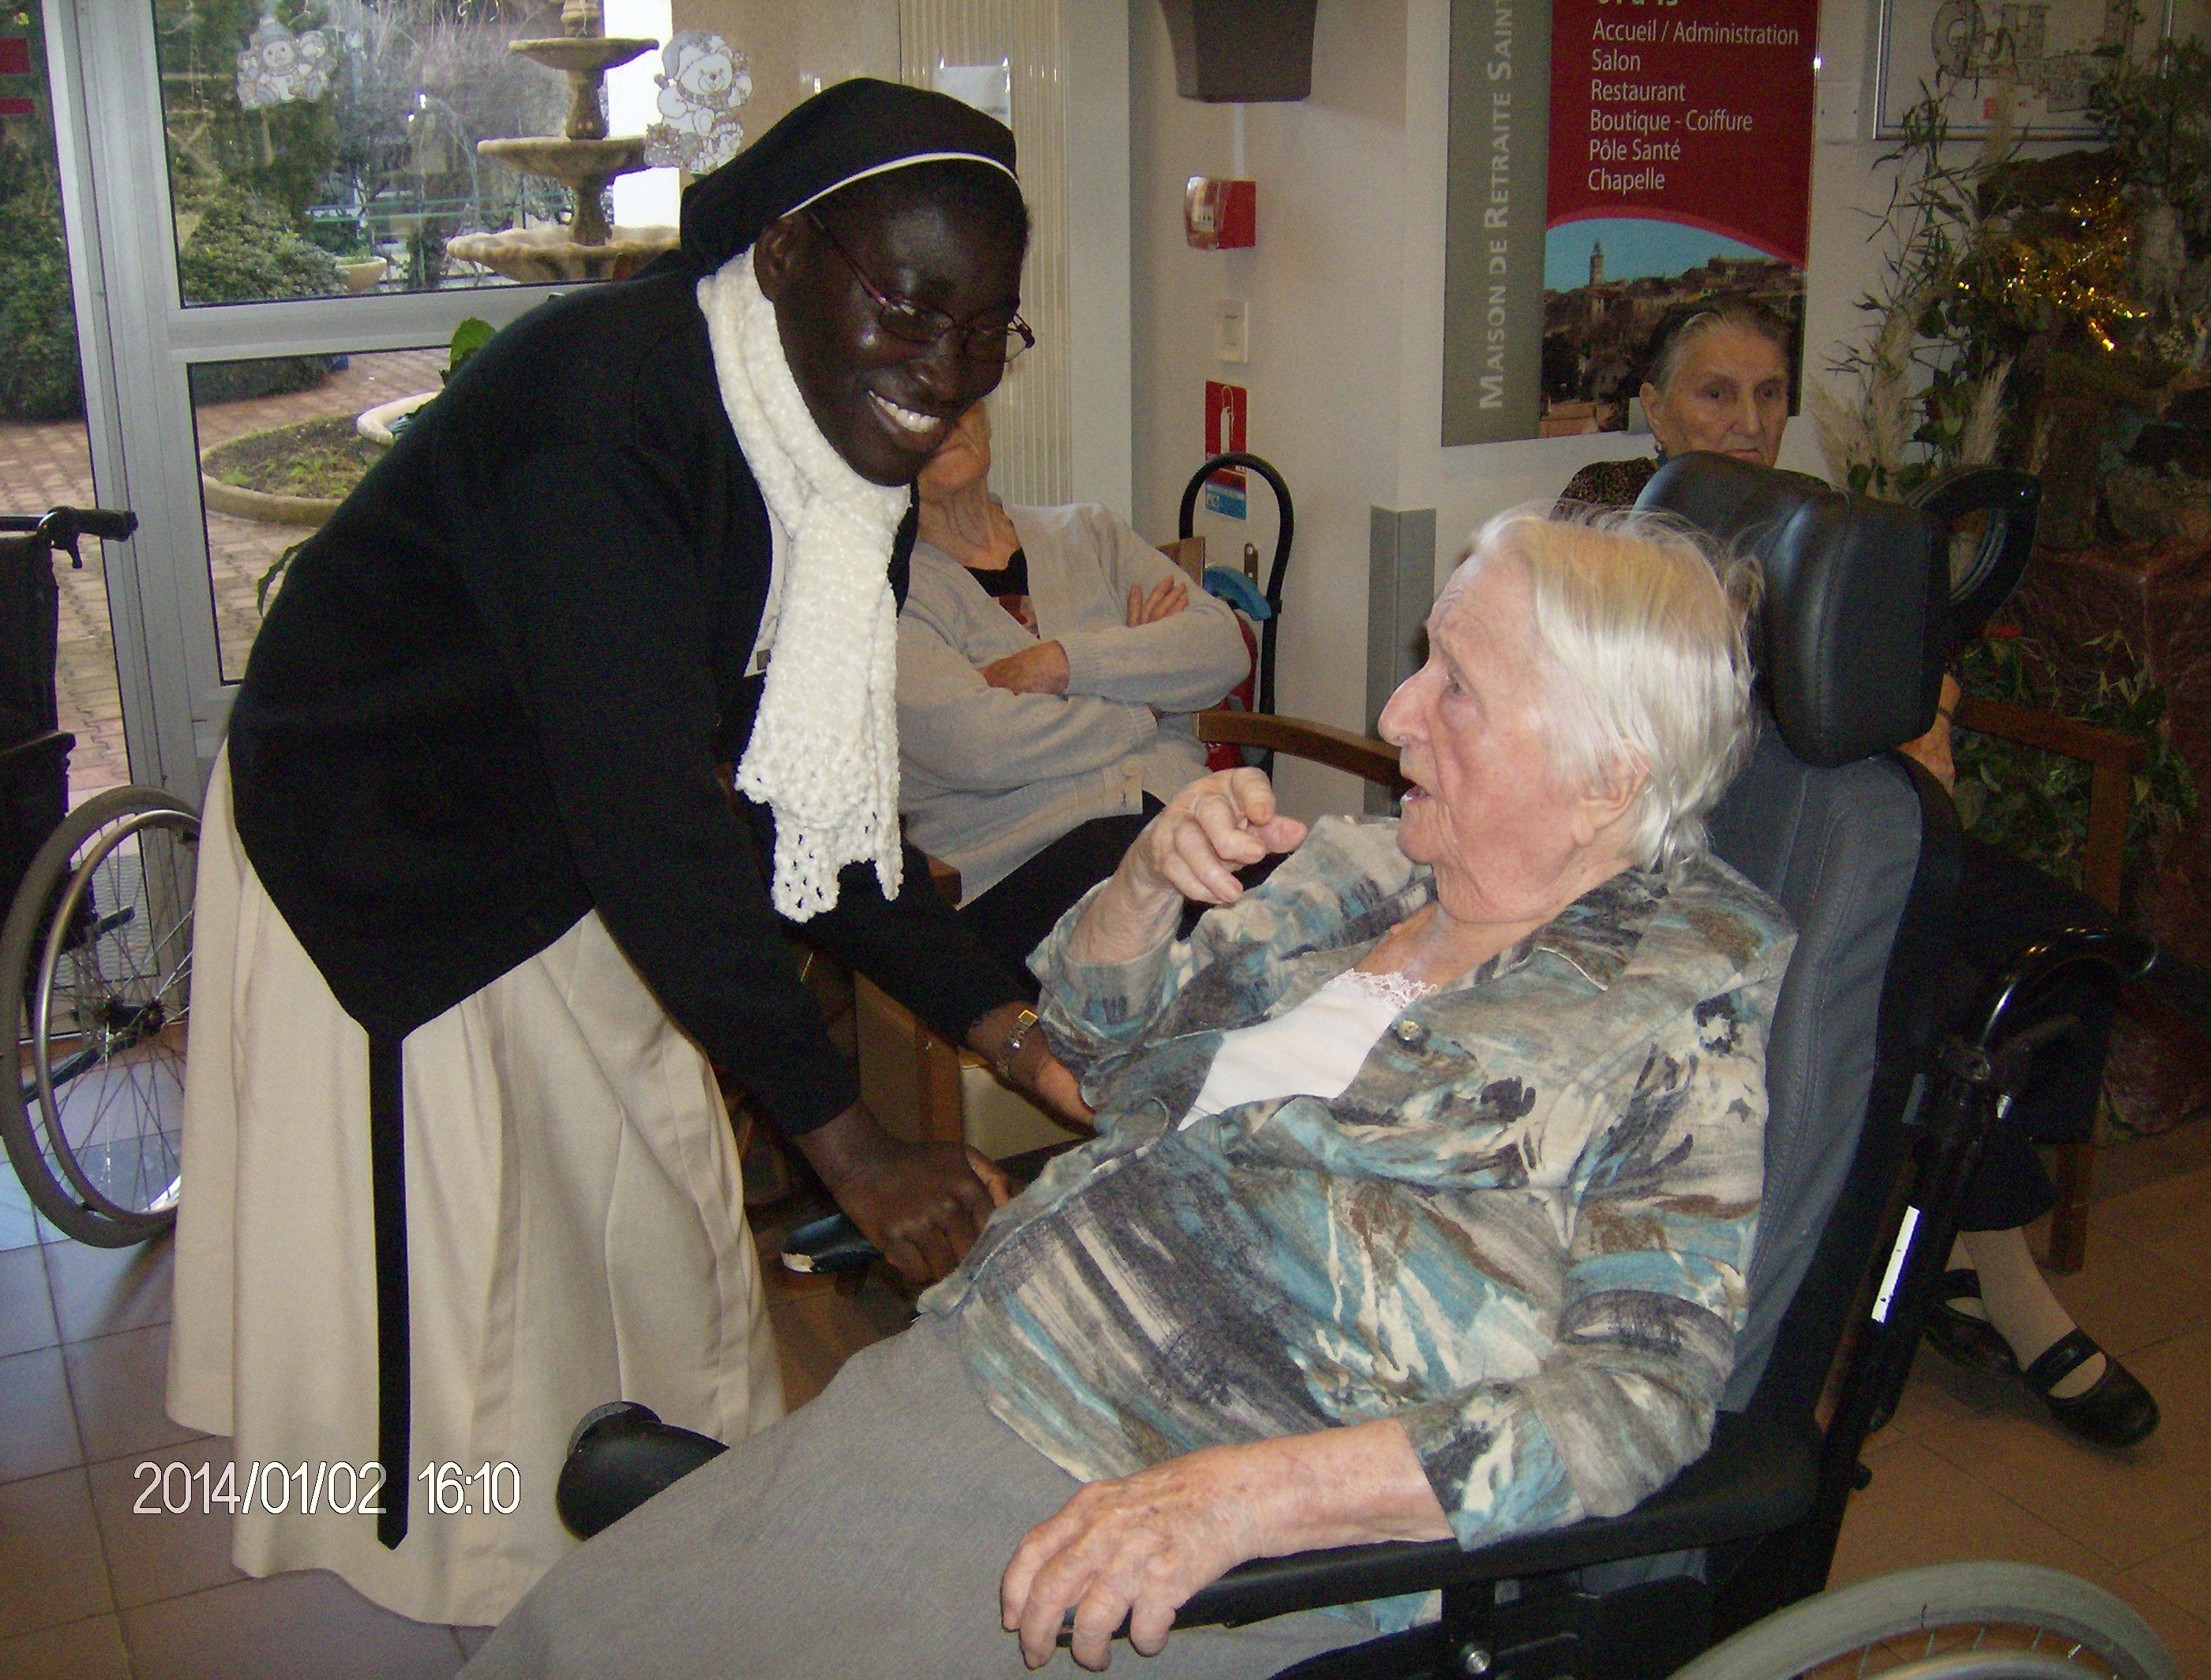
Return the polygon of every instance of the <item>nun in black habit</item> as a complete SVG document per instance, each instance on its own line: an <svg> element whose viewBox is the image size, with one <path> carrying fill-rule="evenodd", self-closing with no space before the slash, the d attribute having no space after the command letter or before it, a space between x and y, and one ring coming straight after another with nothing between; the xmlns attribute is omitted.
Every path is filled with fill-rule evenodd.
<svg viewBox="0 0 2211 1680"><path fill-rule="evenodd" d="M1075 1099L1007 976L964 936L897 834L893 619L914 534L910 487L932 449L1028 339L1016 312L1027 226L1004 127L940 94L861 80L820 94L684 196L681 248L631 281L578 290L517 321L471 361L300 553L257 641L207 799L168 1397L175 1420L232 1440L238 1465L306 1465L278 1514L258 1496L234 1514L233 1561L250 1574L326 1567L381 1605L433 1623L494 1623L570 1545L552 1502L566 1434L590 1407L623 1397L724 1440L765 1428L784 1408L729 1126L710 1061L737 1078L871 1236L917 1278L948 1271L1005 1191L995 1168L955 1147L900 1145L877 1127L796 975L789 925L1064 1106ZM735 808L716 765L736 765Z"/></svg>

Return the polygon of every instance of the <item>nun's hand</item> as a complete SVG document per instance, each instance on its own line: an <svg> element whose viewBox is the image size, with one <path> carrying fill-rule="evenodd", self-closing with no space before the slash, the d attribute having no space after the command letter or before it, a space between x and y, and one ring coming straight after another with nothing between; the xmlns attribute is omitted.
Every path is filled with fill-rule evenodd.
<svg viewBox="0 0 2211 1680"><path fill-rule="evenodd" d="M887 1134L863 1103L855 1104L827 1124L793 1140L822 1178L838 1204L900 1273L920 1284L947 1276L975 1241L995 1208L1007 1200L1011 1189L1003 1173L986 1157L958 1144L914 1144Z"/></svg>

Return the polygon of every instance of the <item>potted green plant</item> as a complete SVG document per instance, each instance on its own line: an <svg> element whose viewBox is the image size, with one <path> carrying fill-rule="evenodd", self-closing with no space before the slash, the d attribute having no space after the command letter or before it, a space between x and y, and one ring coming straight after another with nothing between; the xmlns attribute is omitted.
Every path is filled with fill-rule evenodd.
<svg viewBox="0 0 2211 1680"><path fill-rule="evenodd" d="M2044 483L2040 539L2050 548L2079 547L2112 535L2182 535L2199 506L2211 536L2211 484L2184 484L2205 451L2187 443L2211 416L2189 400L2205 388L2207 329L2211 329L2211 53L2196 43L2165 41L2141 64L2114 52L2096 82L2089 108L2104 144L2050 156L2024 157L2008 124L2008 94L1998 92L1990 135L1969 159L1949 142L1940 88L1928 92L1887 158L1898 184L1883 227L1893 241L1882 286L1863 301L1875 320L1867 340L1834 364L1855 401L1814 384L1809 404L1836 479L1877 494L1902 495L1947 467L1999 461L2038 473Z"/></svg>

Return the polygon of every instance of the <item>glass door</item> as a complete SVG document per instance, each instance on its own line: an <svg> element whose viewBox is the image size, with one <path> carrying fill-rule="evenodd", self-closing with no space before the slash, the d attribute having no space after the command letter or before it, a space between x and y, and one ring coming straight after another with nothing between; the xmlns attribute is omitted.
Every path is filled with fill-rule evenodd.
<svg viewBox="0 0 2211 1680"><path fill-rule="evenodd" d="M674 240L678 169L640 168L607 182L574 167L587 135L638 136L639 158L693 157L679 142L704 109L675 96L685 63L752 62L750 75L718 83L753 134L797 93L860 69L898 75L900 38L910 30L930 56L903 65L913 80L936 80L942 59L1019 65L1013 100L1039 218L1030 265L1043 310L1065 309L1064 347L1035 366L1022 403L1039 440L1012 489L1045 500L1076 494L1128 505L1125 33L1104 9L1024 0L978 35L949 1L853 0L0 0L39 9L52 75L51 128L79 338L92 479L101 502L136 511L139 535L109 549L106 574L130 775L197 798L266 602L270 570L388 438L392 419L439 389L456 329L471 317L500 328L562 286L621 276ZM510 51L515 44L581 33L667 43L615 65L616 48ZM1068 156L1085 157L1096 215L1065 217ZM606 245L575 250L578 220L607 228ZM608 61L603 82L574 69L579 59Z"/></svg>
<svg viewBox="0 0 2211 1680"><path fill-rule="evenodd" d="M70 287L70 250L63 212L43 19L35 4L0 4L0 513L34 516L56 505L90 505L94 491ZM70 805L128 780L120 695L101 545L90 538L82 542L82 567L58 565L59 614L55 692L58 727L76 738L69 764Z"/></svg>
<svg viewBox="0 0 2211 1680"><path fill-rule="evenodd" d="M597 95L508 45L601 28L596 6L536 0L43 0L58 69L55 126L96 390L88 390L93 468L104 499L136 509L142 523L128 559L135 623L116 638L146 673L136 707L124 695L136 776L197 796L283 553L306 535L391 440L392 422L439 390L456 329L471 317L500 327L561 285L621 274L651 256L650 248L566 257L578 189L562 177L516 168L478 142L563 135ZM530 262L514 257L517 241L542 248ZM607 184L582 181L597 210Z"/></svg>
<svg viewBox="0 0 2211 1680"><path fill-rule="evenodd" d="M42 17L35 5L0 3L0 514L34 516L58 504L90 505L94 493L70 290L70 251L63 215ZM52 573L58 588L52 724L75 739L68 760L68 806L129 780L102 545L87 539L81 569L61 557ZM0 749L43 734L46 722L39 678L18 661L0 674ZM0 1166L0 1250L25 1246L52 1236L12 1170ZM30 849L45 841L18 785L9 788L9 832L0 862L0 896L15 893ZM21 1019L7 1024L18 1042L5 1076L23 1081L33 1066ZM23 578L0 580L9 596L9 636L41 636L44 626L15 621ZM0 564L48 565L46 559L9 554Z"/></svg>

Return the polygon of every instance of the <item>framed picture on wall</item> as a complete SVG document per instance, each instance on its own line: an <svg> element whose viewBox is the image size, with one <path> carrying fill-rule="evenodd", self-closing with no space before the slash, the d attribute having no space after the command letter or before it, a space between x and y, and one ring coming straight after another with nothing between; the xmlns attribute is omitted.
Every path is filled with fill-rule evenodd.
<svg viewBox="0 0 2211 1680"><path fill-rule="evenodd" d="M2087 116L2087 98L2104 55L2115 49L2139 57L2151 43L2172 31L2174 0L2152 0L2138 8L2133 0L1880 0L1878 50L1880 101L1877 133L1885 138L1899 133L1905 116L1933 88L1941 88L1951 135L1964 137L1986 132L2002 74L2016 77L2015 124L2024 135L2053 138L2093 135Z"/></svg>

